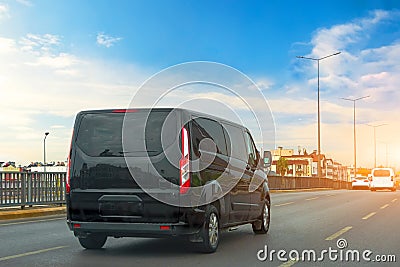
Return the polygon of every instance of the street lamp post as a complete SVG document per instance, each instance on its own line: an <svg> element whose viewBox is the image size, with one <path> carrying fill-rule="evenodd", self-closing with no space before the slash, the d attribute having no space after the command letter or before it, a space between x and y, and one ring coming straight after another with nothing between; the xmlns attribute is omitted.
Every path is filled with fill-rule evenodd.
<svg viewBox="0 0 400 267"><path fill-rule="evenodd" d="M386 144L386 167L389 167L388 162L388 145L386 142L385 146Z"/></svg>
<svg viewBox="0 0 400 267"><path fill-rule="evenodd" d="M388 124L383 124L375 125L365 124L368 126L373 127L374 131L374 168L376 168L376 128L387 125Z"/></svg>
<svg viewBox="0 0 400 267"><path fill-rule="evenodd" d="M353 103L353 126L354 144L354 177L356 177L357 165L356 148L356 101L357 101L370 97L369 95L367 96L365 96L353 99L347 98L340 98L347 101L352 101Z"/></svg>
<svg viewBox="0 0 400 267"><path fill-rule="evenodd" d="M333 56L338 55L342 52L337 52L333 54L332 54L319 58L314 58L301 56L297 56L297 58L306 59L310 60L317 61L318 84L317 99L317 121L318 126L317 127L318 135L317 139L318 139L318 151L317 160L318 158L317 165L317 174L319 179L321 176L321 162L320 155L321 151L320 138L320 92L320 80L319 69L320 61L327 58Z"/></svg>
<svg viewBox="0 0 400 267"><path fill-rule="evenodd" d="M45 132L44 143L44 147L43 151L44 153L44 172L46 172L46 138L49 134L49 132Z"/></svg>

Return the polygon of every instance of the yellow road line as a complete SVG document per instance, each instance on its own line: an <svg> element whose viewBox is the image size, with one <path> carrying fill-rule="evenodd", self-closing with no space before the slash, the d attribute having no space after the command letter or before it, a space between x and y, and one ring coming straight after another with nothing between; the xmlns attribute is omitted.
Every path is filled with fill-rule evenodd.
<svg viewBox="0 0 400 267"><path fill-rule="evenodd" d="M69 246L59 246L57 247L50 248L34 251L28 252L20 254L13 255L9 256L3 257L0 258L0 261L3 261L16 258L27 256L31 255L38 254L54 250L56 250L68 247Z"/></svg>
<svg viewBox="0 0 400 267"><path fill-rule="evenodd" d="M362 218L363 220L367 220L368 219L376 214L376 212L371 212L371 213L367 215Z"/></svg>
<svg viewBox="0 0 400 267"><path fill-rule="evenodd" d="M380 209L384 209L390 205L388 204L386 204L381 207L380 208Z"/></svg>
<svg viewBox="0 0 400 267"><path fill-rule="evenodd" d="M336 238L345 233L354 227L350 226L348 226L342 229L330 236L325 239L326 240L328 241L336 239Z"/></svg>
<svg viewBox="0 0 400 267"><path fill-rule="evenodd" d="M314 198L309 198L305 200L307 201L314 200L320 198L318 197L312 197Z"/></svg>
<svg viewBox="0 0 400 267"><path fill-rule="evenodd" d="M295 260L290 260L278 266L281 267L289 267L293 265L298 262L298 259L293 259Z"/></svg>
<svg viewBox="0 0 400 267"><path fill-rule="evenodd" d="M391 201L393 203L397 201L397 198L396 198Z"/></svg>
<svg viewBox="0 0 400 267"><path fill-rule="evenodd" d="M276 207L284 206L289 205L294 203L296 202L289 202L280 204L273 205Z"/></svg>

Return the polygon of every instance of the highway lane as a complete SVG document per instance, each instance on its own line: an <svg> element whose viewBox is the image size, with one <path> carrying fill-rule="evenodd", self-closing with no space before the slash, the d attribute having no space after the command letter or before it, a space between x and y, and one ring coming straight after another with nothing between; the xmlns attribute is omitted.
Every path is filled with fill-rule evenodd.
<svg viewBox="0 0 400 267"><path fill-rule="evenodd" d="M0 222L0 229L0 266L140 266L268 266L319 266L322 262L296 261L285 262L278 260L276 251L272 256L273 261L267 257L263 262L257 258L257 253L267 246L268 252L282 250L287 251L286 259L290 251L296 250L301 254L305 250L315 250L319 258L321 250L332 248L338 250L337 241L344 237L348 246L341 251L345 252L349 250L372 250L371 259L378 254L395 255L397 262L384 265L397 267L400 260L400 213L400 192L385 191L379 192L361 191L333 190L328 191L277 193L272 194L272 218L270 232L266 235L253 235L250 224L229 232L224 232L217 252L213 254L200 254L194 245L183 240L166 239L125 238L121 239L109 238L103 250L91 251L82 249L73 234L69 231L63 218L42 218L38 221ZM365 265L370 266L377 266L377 262L368 262L362 261L345 263L349 266ZM335 266L342 265L340 261L331 261L325 253L323 264Z"/></svg>

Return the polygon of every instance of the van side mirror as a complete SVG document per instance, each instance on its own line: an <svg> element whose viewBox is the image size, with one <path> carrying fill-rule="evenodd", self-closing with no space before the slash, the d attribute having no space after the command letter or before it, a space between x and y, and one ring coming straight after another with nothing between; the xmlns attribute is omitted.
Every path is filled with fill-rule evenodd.
<svg viewBox="0 0 400 267"><path fill-rule="evenodd" d="M272 164L272 155L271 151L264 151L264 166L265 168L269 168Z"/></svg>

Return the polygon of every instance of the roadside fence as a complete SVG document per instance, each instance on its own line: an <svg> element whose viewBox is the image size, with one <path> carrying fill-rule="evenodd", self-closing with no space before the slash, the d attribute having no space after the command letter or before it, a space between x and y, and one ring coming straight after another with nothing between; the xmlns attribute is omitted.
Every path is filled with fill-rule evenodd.
<svg viewBox="0 0 400 267"><path fill-rule="evenodd" d="M0 207L21 206L22 210L26 206L39 205L60 204L65 204L65 186L66 172L0 172ZM351 182L323 178L307 177L269 176L269 187L273 190L298 189L321 188L344 189L351 189Z"/></svg>
<svg viewBox="0 0 400 267"><path fill-rule="evenodd" d="M278 190L301 189L322 188L341 189L351 189L351 182L339 180L336 180L328 178L306 177L274 176L268 176L268 180L269 188L273 190Z"/></svg>
<svg viewBox="0 0 400 267"><path fill-rule="evenodd" d="M0 207L17 206L21 206L22 210L26 206L56 204L65 204L65 183L66 173L64 172L55 173L45 172L0 172Z"/></svg>

